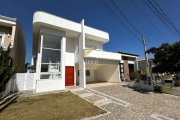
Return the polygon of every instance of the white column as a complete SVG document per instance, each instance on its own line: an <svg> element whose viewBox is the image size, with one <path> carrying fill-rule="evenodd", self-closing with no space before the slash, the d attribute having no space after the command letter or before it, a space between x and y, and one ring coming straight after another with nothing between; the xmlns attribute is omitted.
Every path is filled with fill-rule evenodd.
<svg viewBox="0 0 180 120"><path fill-rule="evenodd" d="M117 81L121 82L120 73L120 64L118 64L118 74L119 80Z"/></svg>
<svg viewBox="0 0 180 120"><path fill-rule="evenodd" d="M40 79L41 65L42 51L43 39L43 35L41 35L41 37L39 41L38 48L37 60L36 65L36 78L39 79Z"/></svg>
<svg viewBox="0 0 180 120"><path fill-rule="evenodd" d="M64 87L65 89L65 59L64 55L65 57L66 43L66 37L62 37L61 44L61 80L63 80Z"/></svg>
<svg viewBox="0 0 180 120"><path fill-rule="evenodd" d="M74 68L74 86L76 86L76 73L77 75L76 70L77 65L75 63Z"/></svg>
<svg viewBox="0 0 180 120"><path fill-rule="evenodd" d="M137 56L134 61L134 70L135 72L138 71L138 65Z"/></svg>
<svg viewBox="0 0 180 120"><path fill-rule="evenodd" d="M84 18L81 22L81 33L79 39L79 79L80 87L86 88L86 75L85 71L86 71L84 58L82 56L84 52L85 46L85 38L84 23Z"/></svg>

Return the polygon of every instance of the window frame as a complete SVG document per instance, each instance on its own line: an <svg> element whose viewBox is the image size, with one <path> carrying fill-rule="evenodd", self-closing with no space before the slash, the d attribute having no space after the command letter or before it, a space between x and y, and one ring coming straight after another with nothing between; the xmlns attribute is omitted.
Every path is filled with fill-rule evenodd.
<svg viewBox="0 0 180 120"><path fill-rule="evenodd" d="M61 61L61 55L62 53L61 48L62 50L61 46L62 42L61 44L62 38L61 36L60 43L60 49L52 48L47 47L43 46L44 40L44 35L56 36L54 35L53 35L45 33L41 33L41 34L43 37L42 41L40 42L42 42L41 45L42 43L40 50L41 48L41 56L40 63L41 65L39 73L40 72L40 79L44 79L45 78L41 78L41 76L46 75L58 76L60 77L53 79L55 80L59 79L60 78L61 78L61 64L62 66ZM42 53L43 49L46 50L59 51L60 57L60 61L59 62L61 63L46 63L42 62L42 56L43 54ZM42 67L42 65L58 65L60 68L59 67L59 72L52 72L46 71L48 72L43 72L41 71ZM60 37L59 35L58 37ZM54 78L50 78L52 79Z"/></svg>
<svg viewBox="0 0 180 120"><path fill-rule="evenodd" d="M97 48L97 46L95 45L89 44L85 44L85 48L88 49L93 48L95 51ZM90 48L88 48L89 45ZM87 47L86 48L86 46L87 46Z"/></svg>
<svg viewBox="0 0 180 120"><path fill-rule="evenodd" d="M2 36L2 41L1 39L0 45L3 45L4 41L5 32L4 34L4 32L0 32L0 36Z"/></svg>

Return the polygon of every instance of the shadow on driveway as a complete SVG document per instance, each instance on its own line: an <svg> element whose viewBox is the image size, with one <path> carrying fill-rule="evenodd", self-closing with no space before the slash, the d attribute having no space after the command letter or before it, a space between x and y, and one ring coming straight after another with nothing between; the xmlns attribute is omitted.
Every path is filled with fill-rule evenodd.
<svg viewBox="0 0 180 120"><path fill-rule="evenodd" d="M150 94L148 93L152 91L150 91L144 90L140 88L135 87L131 87L127 85L122 85L123 87L127 87L133 90L134 91L145 94Z"/></svg>

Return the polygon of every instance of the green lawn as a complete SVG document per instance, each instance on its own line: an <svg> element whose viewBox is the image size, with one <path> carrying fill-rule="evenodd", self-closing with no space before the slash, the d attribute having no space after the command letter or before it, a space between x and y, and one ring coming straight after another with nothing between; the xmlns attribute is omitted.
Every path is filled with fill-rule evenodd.
<svg viewBox="0 0 180 120"><path fill-rule="evenodd" d="M0 113L0 120L75 120L100 114L105 113L105 111L100 109L97 107L73 94L70 92L60 92L62 93L57 93L45 95L37 96L26 98L19 98Z"/></svg>
<svg viewBox="0 0 180 120"><path fill-rule="evenodd" d="M155 86L155 91L165 93L170 93L174 91L175 90L171 87L161 86Z"/></svg>
<svg viewBox="0 0 180 120"><path fill-rule="evenodd" d="M162 88L162 92L166 93L170 93L174 91L172 87L167 87L163 86Z"/></svg>

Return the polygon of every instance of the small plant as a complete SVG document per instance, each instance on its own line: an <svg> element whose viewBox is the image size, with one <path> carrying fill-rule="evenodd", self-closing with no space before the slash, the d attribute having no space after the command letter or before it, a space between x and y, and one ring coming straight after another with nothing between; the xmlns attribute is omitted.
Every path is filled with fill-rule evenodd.
<svg viewBox="0 0 180 120"><path fill-rule="evenodd" d="M159 92L163 91L162 90L162 86L154 86L154 91Z"/></svg>
<svg viewBox="0 0 180 120"><path fill-rule="evenodd" d="M132 80L136 80L134 79L139 80L143 77L140 76L142 75L137 72L131 72L130 75L130 79Z"/></svg>

